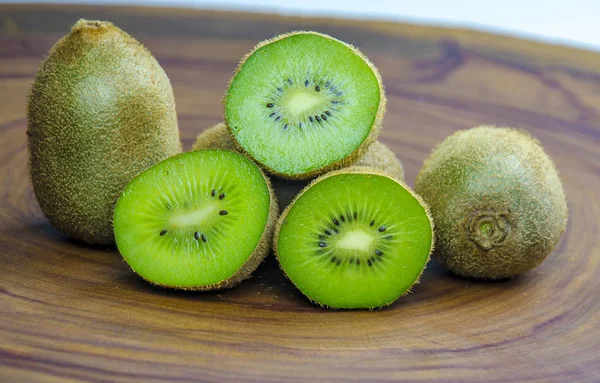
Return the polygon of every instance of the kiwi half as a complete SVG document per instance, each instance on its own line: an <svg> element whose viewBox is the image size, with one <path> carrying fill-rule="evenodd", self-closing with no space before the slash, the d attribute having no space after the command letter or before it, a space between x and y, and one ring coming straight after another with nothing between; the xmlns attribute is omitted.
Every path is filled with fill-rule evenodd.
<svg viewBox="0 0 600 383"><path fill-rule="evenodd" d="M523 131L504 127L482 126L468 130L458 131L443 142L433 151L416 178L415 189L429 205L436 225L437 249L435 256L438 261L456 274L474 278L499 279L519 275L539 265L553 249L564 231L567 223L567 206L561 181L553 162L544 151L539 142Z"/></svg>
<svg viewBox="0 0 600 383"><path fill-rule="evenodd" d="M181 152L173 92L168 77L150 52L135 39L109 22L78 20L69 34L56 43L42 64L35 78L27 103L28 139L31 178L35 195L44 214L55 227L72 238L95 244L114 244L112 220L116 200L129 181L146 168L164 159Z"/></svg>
<svg viewBox="0 0 600 383"><path fill-rule="evenodd" d="M401 162L396 156L393 151L380 141L376 141L370 144L354 164L353 166L357 166L375 168L401 181L404 181L404 170ZM216 148L232 150L236 150L236 146L229 133L228 129L224 123L219 123L205 130L198 135L192 149ZM271 181L281 212L290 203L303 188L307 186L310 180L298 180L300 181L272 177Z"/></svg>
<svg viewBox="0 0 600 383"><path fill-rule="evenodd" d="M388 305L407 293L413 284L417 282L428 261L434 245L433 225L426 204L403 183L374 169L362 168L349 168L329 173L313 181L284 211L279 219L275 230L274 249L282 268L293 284L314 303L332 308L374 308Z"/></svg>
<svg viewBox="0 0 600 383"><path fill-rule="evenodd" d="M370 143L376 140L384 113L386 102L381 78L375 67L356 48L329 36L314 32L301 32L281 35L258 44L253 51L243 58L231 81L224 97L225 121L239 147L263 166L268 172L283 178L294 179L307 179L354 162Z"/></svg>
<svg viewBox="0 0 600 383"><path fill-rule="evenodd" d="M268 252L274 224L278 211L268 179L252 161L237 153L225 150L208 149L184 153L160 162L139 175L128 184L117 203L114 216L114 226L117 246L126 261L136 273L151 283L166 287L195 290L208 290L230 287L250 276Z"/></svg>

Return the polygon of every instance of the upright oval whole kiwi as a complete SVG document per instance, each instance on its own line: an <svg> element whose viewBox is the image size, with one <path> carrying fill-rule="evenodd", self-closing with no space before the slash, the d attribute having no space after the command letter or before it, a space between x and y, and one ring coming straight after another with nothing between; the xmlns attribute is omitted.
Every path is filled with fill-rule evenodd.
<svg viewBox="0 0 600 383"><path fill-rule="evenodd" d="M435 224L437 249L434 255L439 262L455 273L463 276L488 279L500 279L519 275L539 265L553 249L565 230L568 212L563 187L555 166L538 141L525 132L514 129L481 126L476 128L456 132L437 147L426 161L415 182L415 191L429 204Z"/></svg>
<svg viewBox="0 0 600 383"><path fill-rule="evenodd" d="M56 43L42 64L33 84L27 105L30 170L34 191L43 212L54 226L72 238L95 244L109 244L115 242L111 220L116 200L127 183L140 172L149 166L181 151L173 93L169 79L152 54L136 40L109 22L79 20L69 34Z"/></svg>

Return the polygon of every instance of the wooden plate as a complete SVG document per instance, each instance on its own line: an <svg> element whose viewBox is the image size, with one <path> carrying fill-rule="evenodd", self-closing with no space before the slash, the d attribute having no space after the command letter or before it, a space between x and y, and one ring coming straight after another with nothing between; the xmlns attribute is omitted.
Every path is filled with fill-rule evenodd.
<svg viewBox="0 0 600 383"><path fill-rule="evenodd" d="M421 27L401 24L164 9L4 6L0 7L0 203L0 381L180 382L195 381L273 381L600 382L600 54L467 31ZM45 53L80 17L110 20L143 42L158 58L173 82L184 146L188 150L196 134L222 119L221 95L239 59L260 40L294 29L315 29L355 44L381 69L389 100L382 138L404 162L410 184L431 149L453 131L485 123L515 126L530 130L551 153L564 179L570 212L569 226L557 249L541 267L519 278L502 282L478 282L454 277L432 262L414 293L381 311L327 311L311 305L285 280L272 258L262 265L254 278L229 291L210 293L181 293L153 288L132 274L115 249L90 248L69 241L51 227L41 213L33 195L27 173L25 99L33 77Z"/></svg>

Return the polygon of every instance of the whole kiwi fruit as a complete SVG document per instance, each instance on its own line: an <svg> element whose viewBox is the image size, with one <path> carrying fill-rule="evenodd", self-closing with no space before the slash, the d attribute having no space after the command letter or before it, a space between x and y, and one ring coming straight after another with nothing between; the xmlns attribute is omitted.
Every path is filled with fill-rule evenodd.
<svg viewBox="0 0 600 383"><path fill-rule="evenodd" d="M131 179L149 166L181 151L173 93L169 79L152 54L136 40L109 22L79 20L69 34L56 43L39 69L28 98L27 110L30 169L34 192L44 214L55 227L70 237L93 244L114 244L112 222L113 210L119 194Z"/></svg>
<svg viewBox="0 0 600 383"><path fill-rule="evenodd" d="M405 177L402 163L396 156L392 150L380 141L375 141L367 147L361 155L356 160L352 166L374 168L384 172L396 179L403 181ZM236 151L242 151L235 145L235 141L232 139L225 123L219 123L201 132L197 137L193 147L194 150L210 148L224 149ZM292 180L271 176L271 182L279 205L279 209L282 210L297 196L300 191L310 183L310 180Z"/></svg>
<svg viewBox="0 0 600 383"><path fill-rule="evenodd" d="M521 274L539 265L554 248L566 227L568 213L564 190L554 163L544 151L540 143L527 132L505 127L481 126L468 130L458 131L435 148L416 178L415 190L429 205L435 223L437 248L434 257L443 265L456 274L468 277L490 279L503 279Z"/></svg>

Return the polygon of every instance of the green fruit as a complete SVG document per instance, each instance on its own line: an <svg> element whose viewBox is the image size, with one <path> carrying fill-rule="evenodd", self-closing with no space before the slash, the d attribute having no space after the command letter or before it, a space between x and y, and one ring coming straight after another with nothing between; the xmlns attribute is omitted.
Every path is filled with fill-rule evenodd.
<svg viewBox="0 0 600 383"><path fill-rule="evenodd" d="M30 157L30 172L35 194L42 210L53 225L68 236L94 244L115 243L111 221L116 200L126 184L137 174L149 166L181 151L173 93L169 80L163 70L148 50L130 36L109 22L79 20L70 33L54 46L38 72L28 99L28 142Z"/></svg>
<svg viewBox="0 0 600 383"><path fill-rule="evenodd" d="M437 249L435 256L440 263L459 275L476 278L499 279L519 275L539 265L553 249L564 231L567 221L567 207L564 190L553 162L544 151L540 143L525 132L509 128L498 128L490 126L482 126L473 129L460 131L452 135L436 148L426 161L416 180L415 190L429 204L436 227Z"/></svg>
<svg viewBox="0 0 600 383"><path fill-rule="evenodd" d="M371 142L376 140L385 109L386 101L380 75L372 64L355 48L332 37L314 32L293 32L262 42L242 60L230 83L224 99L225 109L225 121L239 147L257 161L269 172L282 178L295 179L307 179L336 168L340 168L355 161Z"/></svg>
<svg viewBox="0 0 600 383"><path fill-rule="evenodd" d="M393 177L398 180L403 181L405 180L405 176L403 166L401 162L390 148L380 141L375 141L369 146L358 160L352 166L375 168Z"/></svg>
<svg viewBox="0 0 600 383"><path fill-rule="evenodd" d="M405 184L374 169L362 168L349 168L329 173L313 181L285 210L279 219L275 230L274 249L284 272L303 294L315 303L332 308L374 308L390 304L409 291L412 285L417 282L428 260L434 244L433 227L426 205Z"/></svg>
<svg viewBox="0 0 600 383"><path fill-rule="evenodd" d="M206 149L210 148L231 150L235 151L239 151L230 135L225 123L219 123L204 130L198 135L192 147L193 150Z"/></svg>
<svg viewBox="0 0 600 383"><path fill-rule="evenodd" d="M250 276L268 252L272 238L273 226L278 213L268 179L254 163L242 155L226 150L207 149L189 152L169 158L151 167L132 180L127 186L117 203L114 216L114 224L117 246L123 257L133 270L146 280L159 286L193 290L208 290L231 287Z"/></svg>
<svg viewBox="0 0 600 383"><path fill-rule="evenodd" d="M368 167L377 169L401 181L404 181L404 170L401 162L387 146L379 141L376 141L370 144L354 164L354 166ZM193 150L208 148L214 148L232 150L238 150L234 142L230 137L228 129L224 123L220 123L205 130L197 136L195 143L193 145ZM271 177L272 184L279 206L282 211L311 180L303 180L299 181L284 179L276 177Z"/></svg>

